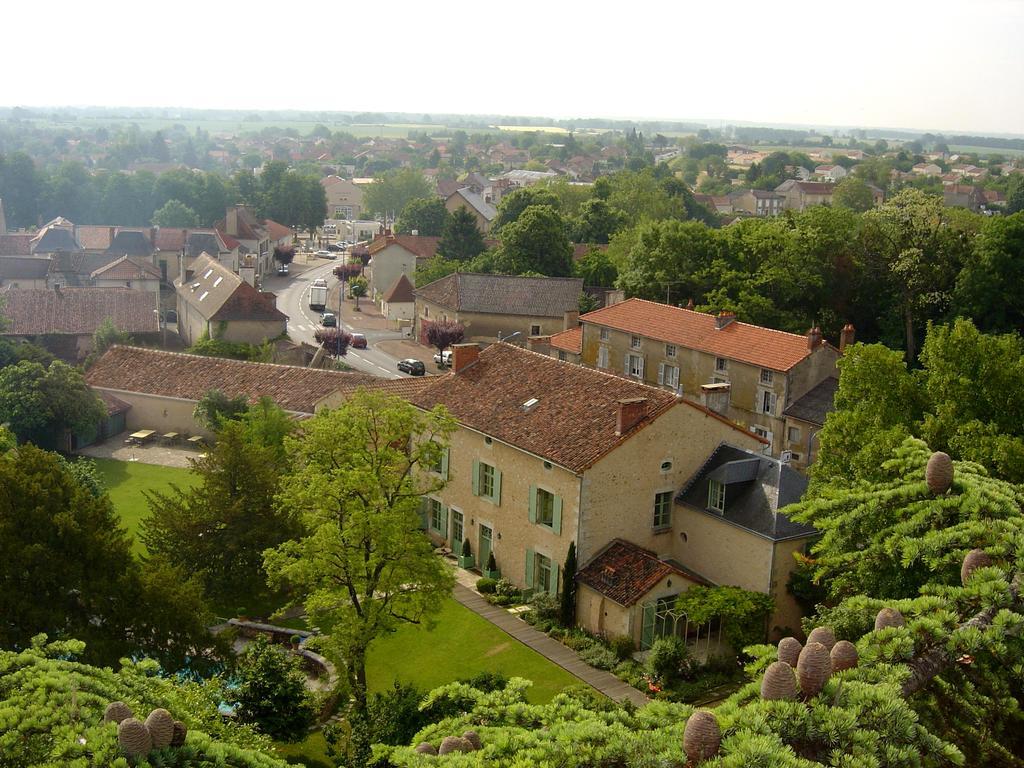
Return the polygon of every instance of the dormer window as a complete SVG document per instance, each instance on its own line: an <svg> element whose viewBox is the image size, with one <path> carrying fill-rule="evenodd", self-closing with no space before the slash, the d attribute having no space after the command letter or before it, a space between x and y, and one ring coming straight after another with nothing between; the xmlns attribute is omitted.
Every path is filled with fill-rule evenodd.
<svg viewBox="0 0 1024 768"><path fill-rule="evenodd" d="M707 505L709 509L720 513L724 513L725 496L725 485L719 481L714 479L709 479L708 500Z"/></svg>

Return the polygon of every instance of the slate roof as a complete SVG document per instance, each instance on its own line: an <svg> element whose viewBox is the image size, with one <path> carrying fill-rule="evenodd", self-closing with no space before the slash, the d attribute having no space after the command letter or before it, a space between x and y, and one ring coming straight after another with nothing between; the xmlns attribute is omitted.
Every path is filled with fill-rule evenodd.
<svg viewBox="0 0 1024 768"><path fill-rule="evenodd" d="M778 510L800 500L807 487L807 478L787 464L772 458L723 443L712 454L698 471L683 487L675 497L676 502L721 519L772 540L776 541L813 535L816 531L813 527L793 522ZM708 509L708 487L711 478L726 484L724 514Z"/></svg>
<svg viewBox="0 0 1024 768"><path fill-rule="evenodd" d="M578 310L579 296L583 289L583 280L578 278L531 277L470 273L453 273L417 289L416 296L454 311L541 317L562 317L565 312Z"/></svg>
<svg viewBox="0 0 1024 768"><path fill-rule="evenodd" d="M790 369L810 354L807 337L732 320L725 328L717 329L714 315L635 298L627 300L586 314L581 317L582 322L626 332L729 359L783 372Z"/></svg>
<svg viewBox="0 0 1024 768"><path fill-rule="evenodd" d="M459 372L431 378L419 392L409 398L414 404L427 409L444 404L461 424L577 472L583 471L673 407L691 408L705 416L715 418L746 434L750 434L695 403L678 399L673 393L619 376L561 361L506 343L495 343L480 352L477 361ZM647 399L647 415L623 435L616 435L618 401L635 398ZM523 404L535 397L538 401L532 408L524 411Z"/></svg>
<svg viewBox="0 0 1024 768"><path fill-rule="evenodd" d="M574 354L580 354L582 348L583 328L580 326L551 335L550 340L551 347L563 351Z"/></svg>
<svg viewBox="0 0 1024 768"><path fill-rule="evenodd" d="M30 256L32 253L31 241L33 237L31 234L22 234L0 234L0 256Z"/></svg>
<svg viewBox="0 0 1024 768"><path fill-rule="evenodd" d="M63 288L59 290L49 289L20 289L7 292L2 312L8 321L3 335L39 335L44 334L91 335L108 317L118 329L131 333L159 332L155 295L149 291L137 291L120 288Z"/></svg>
<svg viewBox="0 0 1024 768"><path fill-rule="evenodd" d="M401 273L389 289L385 293L382 300L387 303L411 303L415 301L414 291L414 287L405 274Z"/></svg>
<svg viewBox="0 0 1024 768"><path fill-rule="evenodd" d="M122 256L151 257L154 251L154 247L147 234L137 230L120 230L115 235L106 253L113 257Z"/></svg>
<svg viewBox="0 0 1024 768"><path fill-rule="evenodd" d="M75 239L71 231L63 227L51 226L35 237L32 246L32 253L80 252L82 248Z"/></svg>
<svg viewBox="0 0 1024 768"><path fill-rule="evenodd" d="M0 258L0 282L6 282L14 280L41 280L46 278L49 268L49 258L4 256Z"/></svg>
<svg viewBox="0 0 1024 768"><path fill-rule="evenodd" d="M469 187L464 187L457 190L449 198L456 194L464 200L469 206L477 211L483 218L489 222L493 220L497 214L497 210L495 206L485 200L482 195L475 192Z"/></svg>
<svg viewBox="0 0 1024 768"><path fill-rule="evenodd" d="M180 299L195 308L201 316L211 321L250 320L287 320L287 316L276 308L273 295L261 293L233 272L222 265L214 257L204 253L194 261L192 277L186 280L182 278L175 282Z"/></svg>
<svg viewBox="0 0 1024 768"><path fill-rule="evenodd" d="M799 398L784 411L784 415L796 419L817 425L822 426L828 413L834 409L834 400L838 387L838 378L830 377L825 379Z"/></svg>
<svg viewBox="0 0 1024 768"><path fill-rule="evenodd" d="M87 372L85 377L90 386L115 392L139 393L197 401L212 389L217 389L230 397L245 396L251 403L267 395L284 410L312 414L316 402L330 394L340 391L352 392L361 387L389 390L396 388L392 382L367 374L225 359L118 345L114 345Z"/></svg>
<svg viewBox="0 0 1024 768"><path fill-rule="evenodd" d="M796 186L803 194L820 195L831 195L834 191L836 184L829 182L815 182L789 179L783 182L775 188L775 192L784 192Z"/></svg>
<svg viewBox="0 0 1024 768"><path fill-rule="evenodd" d="M92 278L97 278L129 281L130 280L161 279L161 271L150 263L137 260L126 255L90 273Z"/></svg>
<svg viewBox="0 0 1024 768"><path fill-rule="evenodd" d="M577 581L588 586L620 605L628 607L636 603L663 579L674 574L698 583L703 583L668 562L660 560L653 552L621 539L614 539L595 556L576 576Z"/></svg>

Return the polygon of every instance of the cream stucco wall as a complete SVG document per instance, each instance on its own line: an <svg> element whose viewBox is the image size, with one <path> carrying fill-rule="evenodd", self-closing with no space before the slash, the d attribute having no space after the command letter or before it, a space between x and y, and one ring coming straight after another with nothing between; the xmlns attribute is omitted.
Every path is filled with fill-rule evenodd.
<svg viewBox="0 0 1024 768"><path fill-rule="evenodd" d="M552 317L497 314L470 312L457 312L417 296L415 310L415 336L420 337L424 320L431 321L450 319L460 322L465 328L465 341L497 341L499 334L504 338L515 332L521 334L515 341L524 342L531 335L549 336L564 330L564 316ZM539 333L533 334L534 326L539 326Z"/></svg>
<svg viewBox="0 0 1024 768"><path fill-rule="evenodd" d="M212 438L212 433L194 419L193 412L197 401L96 387L94 389L108 392L132 406L126 414L126 425L128 432L143 429L154 429L159 433L176 432L182 435L194 435L199 434Z"/></svg>
<svg viewBox="0 0 1024 768"><path fill-rule="evenodd" d="M476 221L476 225L482 234L486 235L489 231L491 223L477 209L472 206L457 192L449 196L445 202L445 207L450 213L454 213L460 208L464 208L470 212L474 217Z"/></svg>
<svg viewBox="0 0 1024 768"><path fill-rule="evenodd" d="M663 578L636 603L630 606L624 606L606 597L587 585L579 584L577 592L576 616L578 625L591 632L608 638L623 636L631 637L635 647L639 647L642 639L643 619L643 604L664 597L674 597L697 583L679 573L673 573Z"/></svg>
<svg viewBox="0 0 1024 768"><path fill-rule="evenodd" d="M401 246L394 243L375 253L369 266L371 277L370 289L372 297L376 300L393 285L400 275L405 274L413 284L416 264L416 255Z"/></svg>

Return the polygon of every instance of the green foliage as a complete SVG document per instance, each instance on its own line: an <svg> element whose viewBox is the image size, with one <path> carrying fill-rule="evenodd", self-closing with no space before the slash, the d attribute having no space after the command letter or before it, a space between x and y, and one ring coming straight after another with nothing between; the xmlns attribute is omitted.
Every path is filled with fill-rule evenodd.
<svg viewBox="0 0 1024 768"><path fill-rule="evenodd" d="M397 215L403 211L408 203L415 199L429 199L433 192L428 182L420 171L410 168L388 171L365 189L363 201L364 210L373 215Z"/></svg>
<svg viewBox="0 0 1024 768"><path fill-rule="evenodd" d="M453 259L447 259L440 255L440 246L438 255L417 265L414 275L415 285L421 287L458 271L463 264Z"/></svg>
<svg viewBox="0 0 1024 768"><path fill-rule="evenodd" d="M491 233L495 235L501 235L504 240L503 228L517 221L530 206L548 206L557 212L561 210L561 202L558 196L544 186L532 186L515 189L503 196L497 205L497 213L491 224Z"/></svg>
<svg viewBox="0 0 1024 768"><path fill-rule="evenodd" d="M74 660L82 651L83 643L75 641L48 643L42 635L30 647L20 652L0 651L0 714L5 726L0 732L0 754L5 768L52 768L71 765L91 768L129 765L118 744L116 724L101 722L106 705L114 701L124 701L140 720L155 708L165 708L189 729L186 744L180 748L168 748L150 753L149 758L131 763L141 767L218 765L227 768L284 768L285 763L272 757L268 740L247 727L223 719L216 709L223 692L218 680L200 684L155 676L154 662L123 663L118 670L96 667Z"/></svg>
<svg viewBox="0 0 1024 768"><path fill-rule="evenodd" d="M483 236L478 227L475 216L462 205L456 211L446 218L441 233L441 239L438 244L438 256L434 257L433 261L440 260L450 262L467 262L473 259L483 252L486 248ZM424 285L429 281L419 282L419 268L417 274L417 285ZM444 275L439 275L430 279L436 279Z"/></svg>
<svg viewBox="0 0 1024 768"><path fill-rule="evenodd" d="M257 362L271 362L273 357L273 346L268 342L261 345L255 345L245 342L232 342L217 338L210 338L206 333L186 351L191 354Z"/></svg>
<svg viewBox="0 0 1024 768"><path fill-rule="evenodd" d="M211 389L200 398L193 412L193 417L208 429L215 431L227 422L239 419L249 408L248 399L243 395L229 397L219 390Z"/></svg>
<svg viewBox="0 0 1024 768"><path fill-rule="evenodd" d="M105 318L93 335L92 350L86 360L84 367L88 368L112 346L116 344L128 344L132 341L127 333L116 328L110 318Z"/></svg>
<svg viewBox="0 0 1024 768"><path fill-rule="evenodd" d="M445 206L445 201L435 196L424 198L417 198L409 201L401 211L400 215L395 225L395 231L404 234L409 234L415 231L421 236L441 236L448 222L449 214Z"/></svg>
<svg viewBox="0 0 1024 768"><path fill-rule="evenodd" d="M874 204L873 194L867 183L856 176L850 175L840 181L836 186L833 192L832 204L838 207L842 207L860 213L870 210Z"/></svg>
<svg viewBox="0 0 1024 768"><path fill-rule="evenodd" d="M306 688L306 678L298 658L260 637L248 646L239 657L235 670L238 680L238 687L231 690L231 698L237 709L239 721L255 725L258 730L278 741L296 741L304 738L316 715L316 705L313 697Z"/></svg>
<svg viewBox="0 0 1024 768"><path fill-rule="evenodd" d="M497 580L489 578L482 578L477 580L476 585L476 590L482 594L495 594L496 588Z"/></svg>
<svg viewBox="0 0 1024 768"><path fill-rule="evenodd" d="M684 641L679 637L672 636L656 639L646 659L646 666L652 677L666 685L670 685L685 673L685 669L692 663Z"/></svg>
<svg viewBox="0 0 1024 768"><path fill-rule="evenodd" d="M369 703L368 719L375 743L390 745L401 745L409 743L418 731L431 721L431 717L419 708L425 694L412 684L404 684L396 681L391 688L381 693L375 693Z"/></svg>
<svg viewBox="0 0 1024 768"><path fill-rule="evenodd" d="M582 204L579 215L572 224L572 237L574 241L580 243L607 244L611 236L625 226L627 216L623 212L613 207L605 200L596 197Z"/></svg>
<svg viewBox="0 0 1024 768"><path fill-rule="evenodd" d="M686 614L689 621L701 625L716 619L721 620L723 637L733 650L738 653L746 646L763 640L767 618L774 608L774 601L769 595L723 584L722 586L695 586L681 593L677 598L676 610Z"/></svg>
<svg viewBox="0 0 1024 768"><path fill-rule="evenodd" d="M196 211L176 199L171 199L153 213L152 222L155 226L169 228L193 228L199 226L200 218Z"/></svg>
<svg viewBox="0 0 1024 768"><path fill-rule="evenodd" d="M497 248L493 258L495 271L504 274L519 275L532 272L551 277L563 277L572 275L572 247L567 236L565 222L556 209L549 205L530 205L517 218L504 226L501 232L501 245Z"/></svg>
<svg viewBox="0 0 1024 768"><path fill-rule="evenodd" d="M612 262L607 250L592 247L582 258L575 262L573 272L574 276L583 278L585 286L594 286L609 287L614 286L618 276L618 270Z"/></svg>
<svg viewBox="0 0 1024 768"><path fill-rule="evenodd" d="M1024 327L1024 300L1019 289L1024 279L1024 261L1020 258L1024 250L1024 211L1010 216L997 216L987 218L973 250L973 258L969 259L958 276L955 290L956 306L973 319L980 329L989 332L1011 332ZM1024 196L1024 174L1016 174L1016 178Z"/></svg>
<svg viewBox="0 0 1024 768"><path fill-rule="evenodd" d="M0 423L5 423L21 442L30 442L47 447L63 444L64 431L92 432L106 416L106 408L100 399L86 384L80 371L59 361L53 361L47 368L38 362L22 361L0 370Z"/></svg>

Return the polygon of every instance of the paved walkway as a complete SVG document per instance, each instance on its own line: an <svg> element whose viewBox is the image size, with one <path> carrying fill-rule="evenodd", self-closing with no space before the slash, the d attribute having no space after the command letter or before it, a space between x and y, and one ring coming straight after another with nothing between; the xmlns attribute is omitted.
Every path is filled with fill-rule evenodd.
<svg viewBox="0 0 1024 768"><path fill-rule="evenodd" d="M461 583L456 583L453 594L457 601L521 642L610 698L619 702L628 700L639 706L644 706L650 701L639 691L608 672L596 669L584 663L574 651L509 613L505 608L491 605L477 593Z"/></svg>
<svg viewBox="0 0 1024 768"><path fill-rule="evenodd" d="M100 443L78 449L75 454L95 458L107 458L122 461L186 468L191 467L191 460L198 458L204 451L197 449L164 445L155 439L143 446L126 444L125 440L129 433L125 431Z"/></svg>

